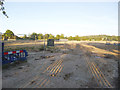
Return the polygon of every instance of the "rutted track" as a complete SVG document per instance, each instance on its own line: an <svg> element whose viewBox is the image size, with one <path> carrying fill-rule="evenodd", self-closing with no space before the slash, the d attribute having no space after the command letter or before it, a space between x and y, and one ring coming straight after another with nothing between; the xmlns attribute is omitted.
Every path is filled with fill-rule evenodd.
<svg viewBox="0 0 120 90"><path fill-rule="evenodd" d="M45 67L46 63L43 65L44 66L39 69L43 71L42 73L43 73L48 76L47 78L39 76L41 75L39 74L37 74L33 79L26 83L24 84L26 85L23 85L19 88L29 88L27 87L34 88L42 88L46 86L46 85L50 83L49 77L53 76L52 77L57 76L57 74L59 74L63 68L64 64L63 66L63 56L64 56L63 54L60 58L62 59L56 60L53 64L49 65L45 70Z"/></svg>
<svg viewBox="0 0 120 90"><path fill-rule="evenodd" d="M95 63L94 61L90 60L90 58L85 54L86 61L88 68L89 71L93 76L98 86L98 87L105 88L105 87L108 88L112 88L112 86L109 82L105 77L101 70L100 69Z"/></svg>

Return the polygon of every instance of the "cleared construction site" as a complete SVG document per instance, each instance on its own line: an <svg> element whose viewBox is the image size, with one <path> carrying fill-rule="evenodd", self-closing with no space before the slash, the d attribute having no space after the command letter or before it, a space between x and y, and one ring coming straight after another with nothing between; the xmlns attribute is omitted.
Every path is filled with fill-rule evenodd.
<svg viewBox="0 0 120 90"><path fill-rule="evenodd" d="M118 56L120 52L118 50L118 46L116 45L106 45L106 42L98 41L74 41L58 42L54 42L54 46L48 47L46 46L44 51L43 47L44 43L44 42L35 41L37 42L31 41L25 41L20 40L22 41L13 41L5 42L5 47L4 45L5 50L19 49L21 48L26 49L28 53L27 60L23 62L17 62L8 66L7 65L3 67L2 74L2 87L5 88L117 88L118 86L118 61L119 57ZM45 42L45 46L48 43L46 42Z"/></svg>

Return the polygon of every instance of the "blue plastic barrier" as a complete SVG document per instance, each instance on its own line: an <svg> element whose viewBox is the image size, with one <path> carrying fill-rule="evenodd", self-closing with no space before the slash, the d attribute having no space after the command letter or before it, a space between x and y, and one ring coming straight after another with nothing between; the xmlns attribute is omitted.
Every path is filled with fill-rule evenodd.
<svg viewBox="0 0 120 90"><path fill-rule="evenodd" d="M106 45L112 45L110 43L106 43Z"/></svg>
<svg viewBox="0 0 120 90"><path fill-rule="evenodd" d="M2 45L2 64L6 64L17 61L17 60L21 60L22 61L27 60L27 58L28 54L26 50L20 50L7 52L4 52L4 42Z"/></svg>
<svg viewBox="0 0 120 90"><path fill-rule="evenodd" d="M104 45L116 45L120 46L120 43L115 43L113 44L107 43Z"/></svg>

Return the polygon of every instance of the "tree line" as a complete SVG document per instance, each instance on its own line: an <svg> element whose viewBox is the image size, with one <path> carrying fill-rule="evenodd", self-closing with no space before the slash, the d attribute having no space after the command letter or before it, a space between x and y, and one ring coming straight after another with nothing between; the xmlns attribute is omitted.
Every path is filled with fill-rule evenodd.
<svg viewBox="0 0 120 90"><path fill-rule="evenodd" d="M47 34L43 35L42 33L37 33L33 32L33 33L28 35L28 37L25 33L23 36L24 37L20 37L16 35L10 30L6 30L6 32L2 35L2 39L6 40L7 39L20 39L27 40L25 39L34 40L40 40L45 38L46 39L53 39L57 40L62 39L74 40L81 41L107 41L105 40L112 41L118 41L120 37L120 36L116 36L104 35L97 35L83 36L78 36L80 35L65 37L64 34L59 34L61 35L57 34L55 37L53 34Z"/></svg>

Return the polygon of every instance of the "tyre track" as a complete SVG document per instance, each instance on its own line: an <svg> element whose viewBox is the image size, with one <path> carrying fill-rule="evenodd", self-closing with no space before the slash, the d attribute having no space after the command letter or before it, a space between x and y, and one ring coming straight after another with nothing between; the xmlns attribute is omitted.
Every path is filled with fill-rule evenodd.
<svg viewBox="0 0 120 90"><path fill-rule="evenodd" d="M42 73L43 73L48 76L55 76L59 73L60 73L63 68L64 65L62 65L63 61L63 56L65 55L62 55L59 60L55 61L54 63L49 65L46 69L45 68L46 63L44 63L44 65L39 69L41 70L45 69ZM38 74L41 74L39 73L34 77L32 77L34 78L25 84L26 85L21 86L21 88L26 88L28 87L37 88L35 87L39 88L44 87L48 84L50 83L49 77L45 78L46 77L42 77Z"/></svg>
<svg viewBox="0 0 120 90"><path fill-rule="evenodd" d="M86 62L88 66L88 70L91 71L91 75L92 74L94 78L97 83L98 86L103 87L112 88L112 87L108 80L107 80L102 72L98 66L96 66L95 62L91 61L89 57L85 54ZM86 52L84 51L83 51L84 53Z"/></svg>

